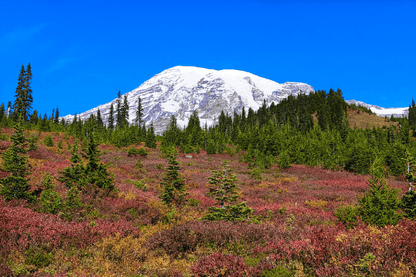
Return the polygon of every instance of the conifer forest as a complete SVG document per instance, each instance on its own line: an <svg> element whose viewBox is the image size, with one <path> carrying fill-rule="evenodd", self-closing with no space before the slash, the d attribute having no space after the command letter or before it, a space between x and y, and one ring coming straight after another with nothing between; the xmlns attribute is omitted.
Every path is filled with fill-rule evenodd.
<svg viewBox="0 0 416 277"><path fill-rule="evenodd" d="M0 105L0 276L265 276L416 276L416 194L413 185L416 180L416 104L411 98L407 117L380 118L365 107L346 104L341 89L319 90L308 95L290 96L279 103L264 104L258 111L243 107L241 113L221 114L214 126L202 126L196 110L185 128L180 128L174 115L163 134L156 134L152 123L144 122L140 97L135 118L129 118L129 103L120 93L107 121L103 119L99 110L84 121L77 117L67 122L61 117L58 107L51 107L51 114L42 115L33 109L32 70L29 64L21 67L14 99ZM365 124L359 123L358 118L366 118Z"/></svg>

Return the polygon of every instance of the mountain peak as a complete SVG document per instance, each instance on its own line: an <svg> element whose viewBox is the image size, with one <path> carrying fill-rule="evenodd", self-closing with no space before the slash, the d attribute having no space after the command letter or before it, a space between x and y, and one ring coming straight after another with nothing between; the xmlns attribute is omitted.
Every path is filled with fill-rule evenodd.
<svg viewBox="0 0 416 277"><path fill-rule="evenodd" d="M289 82L282 84L263 78L248 72L231 69L216 70L190 66L176 66L165 70L146 81L137 88L123 95L127 96L129 107L129 116L131 123L134 122L138 98L141 97L144 114L143 118L147 127L153 121L156 133L162 133L170 121L170 116L175 114L179 127L186 126L193 111L197 110L202 124L214 125L222 110L231 115L236 111L239 115L244 105L247 111L250 107L255 111L262 105L264 100L269 105L273 102L277 103L291 95L296 96L300 93L308 94L314 90L310 85L303 83ZM92 114L96 114L99 107L104 123L108 120L110 104L115 104L117 99L80 114L80 118L85 120ZM69 115L64 118L71 121L73 116Z"/></svg>

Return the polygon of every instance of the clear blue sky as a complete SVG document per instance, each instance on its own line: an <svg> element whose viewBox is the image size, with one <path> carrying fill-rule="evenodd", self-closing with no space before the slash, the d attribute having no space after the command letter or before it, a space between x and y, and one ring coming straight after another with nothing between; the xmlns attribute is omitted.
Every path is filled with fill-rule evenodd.
<svg viewBox="0 0 416 277"><path fill-rule="evenodd" d="M282 83L288 81L305 82L317 89L341 88L346 100L354 99L386 107L407 107L416 96L414 84L416 80L416 1L288 1L256 0L164 1L155 0L139 1L37 0L30 1L0 0L0 102L14 101L14 94L21 65L31 63L33 75L32 85L34 101L33 107L42 114L46 112L50 115L53 108L58 105L61 115L79 113L116 98L119 90L124 93L134 89L153 76L168 68L178 65L188 65L216 69L236 69L246 71Z"/></svg>

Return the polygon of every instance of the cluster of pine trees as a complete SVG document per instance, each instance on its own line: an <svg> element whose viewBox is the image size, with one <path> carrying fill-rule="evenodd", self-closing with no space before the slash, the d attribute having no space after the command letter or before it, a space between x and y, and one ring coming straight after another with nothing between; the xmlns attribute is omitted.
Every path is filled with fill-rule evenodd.
<svg viewBox="0 0 416 277"><path fill-rule="evenodd" d="M147 147L156 148L156 141L160 141L162 148L177 147L184 153L199 152L202 148L209 154L221 153L225 151L233 151L232 145L248 152L243 159L255 167L266 168L276 163L288 166L292 163L319 166L330 169L344 169L363 174L369 173L370 167L376 158L381 159L392 175L403 175L406 170L405 159L407 150L411 155L416 156L416 146L411 134L416 134L416 107L414 101L410 107L408 118L397 119L399 126L360 129L350 128L347 118L347 108L358 109L355 105L350 106L344 101L341 90L318 91L307 95L301 94L297 97L290 96L279 103L267 106L265 101L257 111L249 108L247 112L243 106L241 114L235 112L231 115L222 112L214 126L201 128L201 123L197 111L194 111L187 126L183 129L178 126L175 116L171 116L169 125L162 135L156 137L152 123L147 129L144 122L141 98L137 99L137 110L133 125L129 123L129 103L126 96L122 97L119 90L115 108L112 104L106 125L99 110L83 122L76 114L72 122L67 122L59 117L58 107L52 110L52 115L39 117L37 111L30 114L33 100L30 85L32 77L30 63L25 70L23 65L19 75L14 104L9 103L6 110L4 104L0 104L0 126L13 126L21 113L25 128L41 131L56 131L63 132L83 140L94 134L100 143L109 143L120 147L145 142ZM365 112L372 113L367 109L361 109Z"/></svg>

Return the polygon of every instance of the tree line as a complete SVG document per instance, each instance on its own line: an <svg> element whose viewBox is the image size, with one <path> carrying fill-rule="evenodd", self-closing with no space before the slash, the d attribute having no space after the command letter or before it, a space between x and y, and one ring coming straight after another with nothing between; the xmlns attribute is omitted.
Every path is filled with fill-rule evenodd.
<svg viewBox="0 0 416 277"><path fill-rule="evenodd" d="M23 65L18 78L14 104L9 102L6 110L4 103L0 104L0 125L12 127L22 114L24 128L50 132L64 132L81 140L87 140L90 134L94 134L99 143L107 143L122 147L145 142L146 147L155 148L158 140L162 149L174 146L184 153L198 152L203 149L209 154L227 152L231 154L240 150L245 150L244 161L248 162L250 166L262 169L267 168L277 163L283 167L293 164L302 164L333 169L343 169L362 174L369 173L370 167L376 158L380 158L390 174L398 175L405 174L407 153L416 156L415 142L412 138L416 133L416 107L413 100L407 118L395 118L399 126L364 128L350 128L347 116L347 109L357 109L356 105L347 105L340 89L320 90L306 95L301 93L296 97L290 96L277 104L273 103L268 106L266 102L255 112L251 107L247 111L244 106L241 112L234 111L232 115L222 112L213 126L202 126L197 111L193 112L186 127L180 128L174 115L171 116L169 124L163 134L156 136L152 122L148 128L144 122L141 98L136 99L137 110L135 119L129 124L129 103L126 95L122 97L119 90L115 106L111 104L107 125L105 124L99 109L86 120L81 120L77 114L71 122L60 119L58 107L52 110L51 116L45 115L41 119L36 110L31 113L33 99L30 85L32 77L30 63L25 70ZM359 107L362 111L372 114L371 110Z"/></svg>

